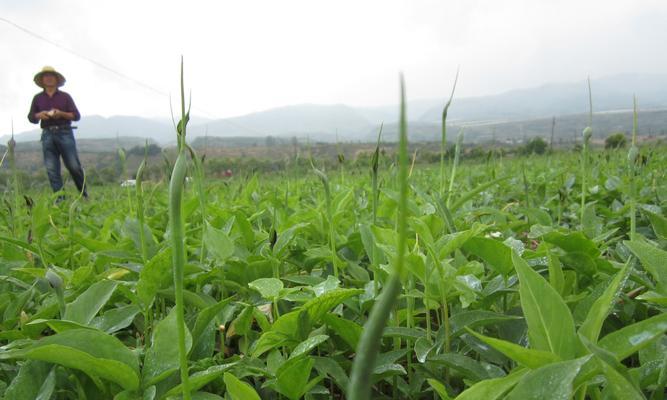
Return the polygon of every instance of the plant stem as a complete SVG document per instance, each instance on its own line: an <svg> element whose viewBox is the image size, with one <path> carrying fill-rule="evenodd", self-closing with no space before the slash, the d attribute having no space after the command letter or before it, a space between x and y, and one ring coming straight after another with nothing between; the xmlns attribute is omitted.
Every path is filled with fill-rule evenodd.
<svg viewBox="0 0 667 400"><path fill-rule="evenodd" d="M184 143L187 120L185 112L183 80L183 59L181 59L181 107L182 117L178 127L179 152L172 173L169 190L169 209L173 255L173 275L175 291L175 305L176 309L180 373L184 400L191 400L188 370L187 352L185 342L184 302L183 298L184 276L184 267L186 262L184 230L182 216L182 194L187 166Z"/></svg>
<svg viewBox="0 0 667 400"><path fill-rule="evenodd" d="M407 171L408 167L407 142L407 132L405 108L405 92L403 78L401 75L400 94L401 99L400 118L399 170L398 174L400 190L398 210L399 214L398 223L398 252L395 270L391 274L387 284L380 295L380 299L373 307L366 323L357 348L357 354L353 363L348 390L348 399L353 400L366 400L370 398L371 390L369 383L379 349L383 330L390 312L401 289L400 278L404 268L404 261L407 239L407 204L408 186Z"/></svg>

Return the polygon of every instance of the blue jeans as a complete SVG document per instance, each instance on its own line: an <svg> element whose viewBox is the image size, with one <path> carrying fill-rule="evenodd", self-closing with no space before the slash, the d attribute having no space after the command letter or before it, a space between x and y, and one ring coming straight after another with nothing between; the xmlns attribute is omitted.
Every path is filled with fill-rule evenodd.
<svg viewBox="0 0 667 400"><path fill-rule="evenodd" d="M61 190L63 186L60 158L62 157L64 163L75 183L79 193L83 192L83 196L87 196L84 179L84 172L77 153L76 144L73 133L71 128L61 128L57 129L45 129L42 131L41 140L45 165L47 172L50 184L54 192Z"/></svg>

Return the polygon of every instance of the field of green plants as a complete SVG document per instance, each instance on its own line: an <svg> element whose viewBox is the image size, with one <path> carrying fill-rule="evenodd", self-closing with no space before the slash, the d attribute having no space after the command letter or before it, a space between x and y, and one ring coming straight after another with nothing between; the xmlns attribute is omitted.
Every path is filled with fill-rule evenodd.
<svg viewBox="0 0 667 400"><path fill-rule="evenodd" d="M376 151L370 169L351 168L341 158L339 170L322 171L314 159L311 169L288 168L279 174L244 176L218 182L206 178L206 162L186 145L186 124L178 123L179 153L169 181L142 182L141 165L136 187L92 188L90 200L71 196L55 204L55 194L19 190L17 182L4 193L0 229L0 396L6 400L41 399L216 399L239 400L266 399L664 399L667 380L667 184L667 152L661 147L593 152L585 144L590 131L585 131L582 152L506 158L491 152L484 162L459 163L458 154L430 167L413 167L408 149L409 130L403 118L399 149L395 155Z"/></svg>

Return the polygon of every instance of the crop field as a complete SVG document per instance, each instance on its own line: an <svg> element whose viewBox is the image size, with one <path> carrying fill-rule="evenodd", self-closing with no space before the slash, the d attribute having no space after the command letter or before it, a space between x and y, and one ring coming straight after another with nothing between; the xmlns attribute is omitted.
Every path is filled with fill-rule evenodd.
<svg viewBox="0 0 667 400"><path fill-rule="evenodd" d="M310 169L289 168L279 173L235 177L223 181L206 178L206 162L186 145L185 124L178 124L179 154L169 180L142 182L142 164L135 187L92 187L90 200L71 195L56 204L56 194L21 190L15 180L4 193L0 226L0 394L6 400L41 399L217 399L240 400L263 399L663 399L667 382L667 194L667 151L661 146L602 151L588 148L585 130L582 151L507 158L491 151L485 161L460 164L458 153L430 166L414 166L406 147L410 129L403 125L396 154L376 151L369 169L350 166L341 158L338 170L321 171L315 158Z"/></svg>

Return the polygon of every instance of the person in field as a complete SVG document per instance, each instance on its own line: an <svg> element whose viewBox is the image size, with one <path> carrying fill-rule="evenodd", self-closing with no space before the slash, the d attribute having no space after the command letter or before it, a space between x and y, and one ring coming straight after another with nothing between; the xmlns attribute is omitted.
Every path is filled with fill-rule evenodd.
<svg viewBox="0 0 667 400"><path fill-rule="evenodd" d="M34 124L39 122L42 129L41 139L44 161L50 185L54 192L60 191L63 186L61 171L61 157L77 188L82 195L87 198L87 193L85 185L84 172L77 151L71 123L80 119L80 114L71 96L67 93L58 89L64 85L66 78L52 67L46 66L34 76L34 83L44 90L34 96L27 119Z"/></svg>

